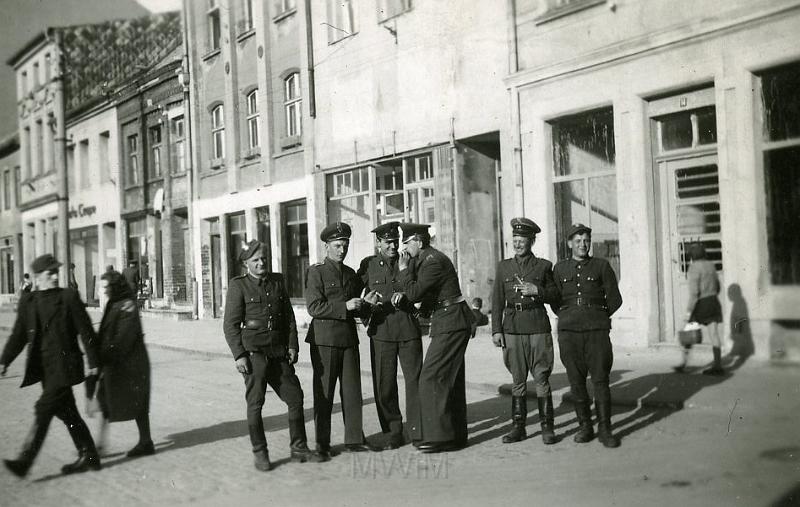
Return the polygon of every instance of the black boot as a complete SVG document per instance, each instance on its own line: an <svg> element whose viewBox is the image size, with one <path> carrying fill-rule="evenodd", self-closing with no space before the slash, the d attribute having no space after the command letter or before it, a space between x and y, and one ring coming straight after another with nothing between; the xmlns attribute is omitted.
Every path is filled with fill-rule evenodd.
<svg viewBox="0 0 800 507"><path fill-rule="evenodd" d="M575 435L573 440L577 443L586 443L592 440L594 436L593 426L591 418L591 410L588 401L579 401L575 400L575 410L579 425L579 430Z"/></svg>
<svg viewBox="0 0 800 507"><path fill-rule="evenodd" d="M267 471L271 470L272 466L269 457L267 449L265 448L254 451L254 465L257 470L262 471Z"/></svg>
<svg viewBox="0 0 800 507"><path fill-rule="evenodd" d="M611 427L611 404L610 395L601 397L595 399L595 404L598 420L598 440L607 448L615 448L620 446L620 442L618 438L613 435Z"/></svg>
<svg viewBox="0 0 800 507"><path fill-rule="evenodd" d="M514 396L512 399L512 428L510 432L502 437L502 443L512 443L522 441L527 437L526 430L527 409L525 396Z"/></svg>
<svg viewBox="0 0 800 507"><path fill-rule="evenodd" d="M305 430L304 419L289 419L290 445L290 451L291 461L300 463L311 462L323 462L328 461L330 457L319 452L309 449L307 445L307 439Z"/></svg>
<svg viewBox="0 0 800 507"><path fill-rule="evenodd" d="M549 394L545 397L538 397L537 399L542 431L542 439L544 444L548 445L555 444L557 441L554 431L554 412L553 408L552 395Z"/></svg>
<svg viewBox="0 0 800 507"><path fill-rule="evenodd" d="M46 436L50 422L45 423L37 420L31 428L18 458L14 460L4 460L5 466L18 477L22 477L26 476L36 457Z"/></svg>
<svg viewBox="0 0 800 507"><path fill-rule="evenodd" d="M79 458L73 463L62 466L62 474L68 474L79 473L91 470L101 470L101 464L100 459L90 432L82 418L67 424L68 430L79 452Z"/></svg>
<svg viewBox="0 0 800 507"><path fill-rule="evenodd" d="M703 374L710 375L719 376L724 374L724 370L721 365L721 347L712 347L713 355L713 363L711 367L703 371Z"/></svg>

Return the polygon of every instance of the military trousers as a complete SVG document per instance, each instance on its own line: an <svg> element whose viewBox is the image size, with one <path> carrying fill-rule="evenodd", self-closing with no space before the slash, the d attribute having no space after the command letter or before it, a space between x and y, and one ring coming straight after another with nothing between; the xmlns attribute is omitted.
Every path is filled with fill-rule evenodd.
<svg viewBox="0 0 800 507"><path fill-rule="evenodd" d="M466 444L467 436L467 423L464 356L470 336L470 328L431 336L431 342L427 350L420 373L419 384L419 396L421 431L413 434L412 439L427 442L438 442L453 441Z"/></svg>
<svg viewBox="0 0 800 507"><path fill-rule="evenodd" d="M504 362L512 377L512 396L526 396L528 372L532 375L534 379L537 397L545 397L551 394L549 379L554 363L554 354L552 334L548 333L524 334L505 334L505 341L506 345L503 351Z"/></svg>
<svg viewBox="0 0 800 507"><path fill-rule="evenodd" d="M594 388L595 398L610 399L609 377L613 363L613 353L608 329L581 331L559 330L558 340L561 360L566 369L568 379L570 383L572 395L577 403L588 403L590 399L586 383L588 375L590 376Z"/></svg>
<svg viewBox="0 0 800 507"><path fill-rule="evenodd" d="M304 448L307 444L303 410L303 392L293 365L289 364L285 356L271 357L261 352L250 352L250 358L252 369L251 374L243 374L245 386L245 396L247 404L247 418L251 442L254 452L268 448L263 425L262 413L267 385L271 386L274 391L288 407L288 415L290 435L290 444L292 448Z"/></svg>
<svg viewBox="0 0 800 507"><path fill-rule="evenodd" d="M330 446L331 418L336 385L338 380L345 431L345 444L359 444L364 442L362 422L362 401L359 346L349 347L326 346L310 344L313 373L314 411L316 442L318 446Z"/></svg>
<svg viewBox="0 0 800 507"><path fill-rule="evenodd" d="M398 359L402 369L405 387L406 407L406 419L410 436L419 429L419 407L418 384L423 358L422 343L420 339L415 339L404 341L384 341L372 339L370 343L374 395L381 428L384 433L401 434L403 430L403 421L400 409L397 378L398 370Z"/></svg>

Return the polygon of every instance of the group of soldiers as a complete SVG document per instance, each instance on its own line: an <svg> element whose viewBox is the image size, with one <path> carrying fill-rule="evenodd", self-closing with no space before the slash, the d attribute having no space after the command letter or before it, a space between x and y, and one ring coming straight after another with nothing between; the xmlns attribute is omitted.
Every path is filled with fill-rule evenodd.
<svg viewBox="0 0 800 507"><path fill-rule="evenodd" d="M305 299L312 322L306 338L313 369L313 397L316 450L308 448L303 413L303 393L294 369L299 354L298 335L292 307L282 274L269 272L267 247L252 240L239 255L248 272L230 281L225 308L224 331L237 368L244 378L249 430L256 468L265 471L271 468L261 414L268 384L288 406L291 458L295 462L319 462L331 459L331 419L335 389L339 385L344 428L344 452L358 452L395 449L406 443L406 433L419 452L432 453L457 450L467 446L467 419L464 358L474 317L463 297L454 265L446 254L432 247L428 224L389 222L374 228L377 253L362 260L358 272L344 264L352 231L346 223L338 222L326 226L319 236L326 249L326 259L307 268ZM559 355L567 371L579 426L574 441L582 443L594 439L587 376L591 375L598 423L598 438L606 448L620 445L611 431L611 401L608 381L613 359L609 335L611 315L622 305L616 277L607 260L590 256L591 228L581 224L572 225L567 235L572 257L555 264L535 256L531 250L540 228L526 217L511 220L514 257L498 263L492 303L492 340L503 351L503 359L512 376L512 430L502 438L505 444L526 439L526 383L529 370L534 378L544 444L555 444L553 405L549 379L555 358L547 303L558 316ZM380 425L387 438L379 449L365 440L362 423L362 395L357 320L367 326L374 392ZM397 377L399 361L405 383L406 413L405 425L399 404ZM430 317L430 343L423 357L419 316Z"/></svg>

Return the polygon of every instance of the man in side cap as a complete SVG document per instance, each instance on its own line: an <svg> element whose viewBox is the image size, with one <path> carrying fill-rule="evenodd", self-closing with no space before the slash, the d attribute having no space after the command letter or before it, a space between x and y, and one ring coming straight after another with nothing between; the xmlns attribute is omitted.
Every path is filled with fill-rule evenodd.
<svg viewBox="0 0 800 507"><path fill-rule="evenodd" d="M362 401L359 347L355 318L361 315L363 302L360 296L364 286L355 271L343 262L348 252L351 229L347 223L335 222L324 228L319 237L325 243L326 257L323 262L309 266L306 279L305 301L312 321L306 340L310 345L313 376L315 428L318 451L325 456L330 456L331 416L337 381L340 385L340 393L345 430L345 451L350 452L370 451L363 433L362 420Z"/></svg>
<svg viewBox="0 0 800 507"><path fill-rule="evenodd" d="M67 474L101 469L101 463L91 433L77 409L71 386L84 382L84 363L77 337L80 334L89 364L89 375L97 376L98 340L84 305L74 289L58 287L58 271L61 264L50 253L36 258L30 266L36 282L36 290L21 295L15 322L0 359L0 375L5 375L8 367L27 345L28 351L22 388L42 381L43 392L35 405L35 419L19 457L14 460L4 460L5 466L18 477L26 476L44 441L52 418L57 417L64 422L79 453L78 461L62 467L62 473Z"/></svg>
<svg viewBox="0 0 800 507"><path fill-rule="evenodd" d="M611 315L618 310L622 303L615 273L606 259L589 256L592 229L579 223L571 226L567 233L568 244L571 250L571 258L558 262L554 268L554 279L560 296L558 315L558 338L561 360L566 369L571 388L579 429L574 438L574 442L583 443L591 441L594 437L589 396L586 383L589 374L594 387L595 405L598 422L598 438L605 447L614 448L620 445L618 438L613 435L611 428L611 398L609 384L609 377L613 361L612 346L610 341Z"/></svg>
<svg viewBox="0 0 800 507"><path fill-rule="evenodd" d="M457 274L451 260L443 253L430 246L429 226L424 224L401 223L405 250L400 254L398 278L408 299L413 303L421 302L423 313L431 312L430 341L419 376L420 430L411 435L420 451L428 453L444 452L461 449L467 445L467 425L464 356L470 337L473 314L463 298ZM415 259L414 268L410 267L411 258Z"/></svg>
<svg viewBox="0 0 800 507"><path fill-rule="evenodd" d="M496 346L502 346L504 363L512 375L512 430L501 439L503 443L517 442L526 439L527 397L527 385L528 371L534 377L543 441L547 445L557 443L554 431L554 412L549 377L553 369L554 355L550 321L544 305L558 303L558 293L553 280L552 263L537 257L530 251L541 228L531 220L523 217L511 219L513 258L502 260L497 267L494 285L492 307L492 323L493 341Z"/></svg>
<svg viewBox="0 0 800 507"><path fill-rule="evenodd" d="M381 429L390 436L384 446L385 450L396 449L404 444L403 421L398 399L397 364L399 359L405 383L406 411L409 434L416 432L419 425L418 379L423 357L420 326L415 315L415 309L405 296L398 275L399 222L390 222L381 225L372 230L376 238L378 253L364 258L357 273L366 289L373 297L367 299L369 316L367 323L367 332L371 339L370 345L374 392Z"/></svg>
<svg viewBox="0 0 800 507"><path fill-rule="evenodd" d="M255 469L266 471L271 469L262 417L262 408L265 401L265 393L268 383L288 407L291 460L297 462L316 462L325 461L324 457L308 449L303 409L303 392L293 366L298 360L298 338L293 309L286 289L283 274L268 271L268 249L260 241L252 240L242 251L238 259L246 265L247 273L233 278L229 283L224 318L224 333L238 370L244 377L249 433L253 451Z"/></svg>

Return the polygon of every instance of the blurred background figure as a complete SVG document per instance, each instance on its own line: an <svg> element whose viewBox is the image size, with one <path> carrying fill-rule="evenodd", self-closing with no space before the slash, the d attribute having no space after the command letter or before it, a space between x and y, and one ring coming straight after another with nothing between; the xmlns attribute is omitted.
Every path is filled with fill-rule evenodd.
<svg viewBox="0 0 800 507"><path fill-rule="evenodd" d="M489 324L488 316L482 312L483 300L479 297L474 297L471 302L471 310L474 316L474 320L472 325L471 334L471 338L474 338L476 335L477 327L484 326Z"/></svg>

